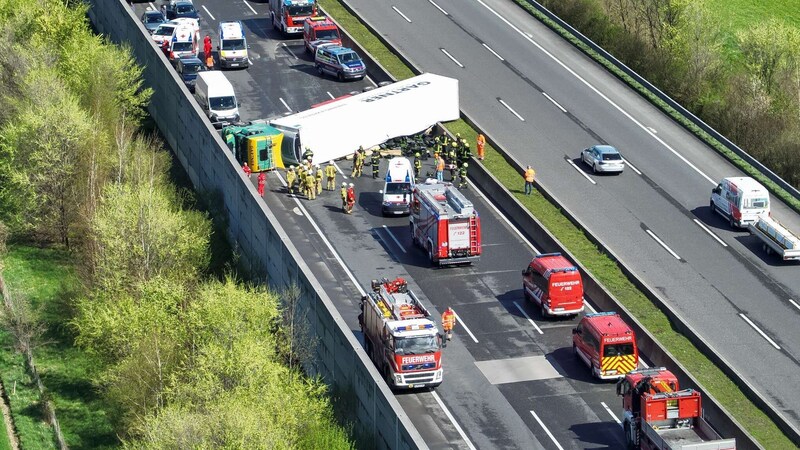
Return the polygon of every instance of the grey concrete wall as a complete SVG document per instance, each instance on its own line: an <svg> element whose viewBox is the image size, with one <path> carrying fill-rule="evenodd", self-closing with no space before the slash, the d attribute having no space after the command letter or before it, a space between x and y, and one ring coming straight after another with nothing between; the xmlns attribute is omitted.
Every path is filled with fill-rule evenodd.
<svg viewBox="0 0 800 450"><path fill-rule="evenodd" d="M129 46L137 60L144 68L145 83L155 90L148 110L197 190L218 193L222 201L229 225L229 239L238 247L243 265L253 274L261 277L277 292L293 285L299 286L301 293L301 305L308 313L312 333L319 337L313 369L337 392L347 395L347 404L353 404L357 435L368 436L370 448L408 449L426 447L421 437L384 383L354 336L274 216L258 198L255 189L245 178L239 166L185 88L126 3L119 0L90 0L89 17L97 31L109 37L111 41Z"/></svg>

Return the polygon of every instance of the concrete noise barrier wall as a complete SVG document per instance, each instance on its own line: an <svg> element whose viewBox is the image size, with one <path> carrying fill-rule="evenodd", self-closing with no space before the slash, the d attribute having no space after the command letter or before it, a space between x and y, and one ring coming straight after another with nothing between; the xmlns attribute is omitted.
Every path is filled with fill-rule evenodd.
<svg viewBox="0 0 800 450"><path fill-rule="evenodd" d="M89 17L96 30L118 44L128 45L139 64L143 66L145 83L155 91L148 110L197 190L219 194L229 225L228 236L241 253L241 262L252 273L263 277L271 288L279 292L293 286L299 287L301 298L299 306L307 312L311 333L318 337L313 364L309 365L312 375L319 374L332 389L344 396L354 409L356 435L367 439L366 445L371 448L404 449L425 448L424 442L387 387L349 328L272 213L265 206L218 134L211 126L162 53L157 48L127 3L119 0L89 0Z"/></svg>

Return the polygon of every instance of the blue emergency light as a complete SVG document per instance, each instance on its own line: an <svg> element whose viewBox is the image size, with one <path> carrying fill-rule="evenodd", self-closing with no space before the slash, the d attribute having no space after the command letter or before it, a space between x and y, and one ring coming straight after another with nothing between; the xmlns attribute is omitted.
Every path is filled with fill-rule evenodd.
<svg viewBox="0 0 800 450"><path fill-rule="evenodd" d="M409 331L427 329L433 328L433 324L426 324L424 325L407 325L401 326L396 328L397 331Z"/></svg>
<svg viewBox="0 0 800 450"><path fill-rule="evenodd" d="M599 312L587 314L585 314L585 317L597 317L608 316L612 316L619 315L615 312L611 311L607 312Z"/></svg>

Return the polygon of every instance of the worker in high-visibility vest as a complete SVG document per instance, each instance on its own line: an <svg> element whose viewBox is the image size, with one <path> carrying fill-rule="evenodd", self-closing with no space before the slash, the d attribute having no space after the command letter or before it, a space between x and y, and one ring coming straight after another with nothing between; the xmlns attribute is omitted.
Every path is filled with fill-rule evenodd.
<svg viewBox="0 0 800 450"><path fill-rule="evenodd" d="M335 189L336 168L333 163L333 161L329 161L329 162L325 169L325 173L327 180L327 190L332 191Z"/></svg>
<svg viewBox="0 0 800 450"><path fill-rule="evenodd" d="M444 333L444 341L446 346L446 342L452 339L452 331L456 324L456 319L455 314L451 307L448 307L442 314L442 326Z"/></svg>
<svg viewBox="0 0 800 450"><path fill-rule="evenodd" d="M344 182L341 185L341 193L342 205L342 209L345 213L347 210L347 184L348 183Z"/></svg>
<svg viewBox="0 0 800 450"><path fill-rule="evenodd" d="M529 195L531 194L535 179L535 172L533 168L529 165L528 165L524 174L525 183L524 190L525 195Z"/></svg>
<svg viewBox="0 0 800 450"><path fill-rule="evenodd" d="M323 188L323 178L324 174L322 169L321 166L317 165L316 168L316 193L317 195L321 195Z"/></svg>
<svg viewBox="0 0 800 450"><path fill-rule="evenodd" d="M476 144L477 151L477 155L479 160L483 160L484 158L484 150L486 139L484 135L483 134L479 134L477 138L477 146Z"/></svg>
<svg viewBox="0 0 800 450"><path fill-rule="evenodd" d="M294 188L295 180L297 179L297 175L295 171L295 168L292 164L286 174L287 189L289 194L294 194Z"/></svg>
<svg viewBox="0 0 800 450"><path fill-rule="evenodd" d="M442 182L443 180L443 173L445 165L445 162L442 156L440 155L437 162L436 163L436 177L438 181Z"/></svg>

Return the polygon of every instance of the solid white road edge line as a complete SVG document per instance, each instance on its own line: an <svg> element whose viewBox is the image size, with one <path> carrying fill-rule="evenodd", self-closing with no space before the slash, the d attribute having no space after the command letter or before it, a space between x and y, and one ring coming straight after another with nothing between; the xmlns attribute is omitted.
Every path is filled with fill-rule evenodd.
<svg viewBox="0 0 800 450"><path fill-rule="evenodd" d="M464 65L462 64L449 53L446 49L442 48L440 48L440 52L441 51L456 64L460 67L464 69Z"/></svg>
<svg viewBox="0 0 800 450"><path fill-rule="evenodd" d="M596 181L594 180L587 174L582 170L570 159L566 159L567 162L577 171L585 178L594 185L596 185Z"/></svg>
<svg viewBox="0 0 800 450"><path fill-rule="evenodd" d="M285 107L289 112L292 112L292 110L289 106L285 101L283 98L279 98L280 101Z"/></svg>
<svg viewBox="0 0 800 450"><path fill-rule="evenodd" d="M412 23L412 21L396 7L392 5L392 9L402 17L409 23Z"/></svg>
<svg viewBox="0 0 800 450"><path fill-rule="evenodd" d="M252 14L258 14L256 10L245 0L243 0L245 5L254 13Z"/></svg>
<svg viewBox="0 0 800 450"><path fill-rule="evenodd" d="M483 6L516 32L538 48L544 53L590 89L611 105L640 128L661 144L685 163L691 168L715 186L718 182L712 179L687 159L675 150L668 144L657 136L651 131L608 97L579 75L538 43L532 39L532 35L525 33L514 25L510 23L507 19L494 10L481 0L474 0Z"/></svg>
<svg viewBox="0 0 800 450"><path fill-rule="evenodd" d="M547 428L541 420L532 409L530 412L539 424L559 450L564 450L563 448L555 438L548 428Z"/></svg>
<svg viewBox="0 0 800 450"><path fill-rule="evenodd" d="M403 253L407 253L406 249L403 247L399 241L394 235L388 228L386 225L382 225L382 227L388 234L397 245L397 247L401 249Z"/></svg>
<svg viewBox="0 0 800 450"><path fill-rule="evenodd" d="M608 406L605 402L600 402L603 407L614 420L615 422L621 426L622 424L620 420L613 412Z"/></svg>
<svg viewBox="0 0 800 450"><path fill-rule="evenodd" d="M521 121L525 122L525 119L512 108L503 100L498 98L498 101L505 107Z"/></svg>
<svg viewBox="0 0 800 450"><path fill-rule="evenodd" d="M641 176L642 174L642 172L640 171L626 159L624 158L622 158L623 161L625 165L629 166L634 172Z"/></svg>
<svg viewBox="0 0 800 450"><path fill-rule="evenodd" d="M696 218L692 220L712 237L720 244L725 247L729 246L720 238L702 223L697 219Z"/></svg>
<svg viewBox="0 0 800 450"><path fill-rule="evenodd" d="M644 230L658 243L665 249L674 257L679 260L681 259L680 256L676 253L669 247L649 229Z"/></svg>
<svg viewBox="0 0 800 450"><path fill-rule="evenodd" d="M781 350L781 347L774 341L763 331L757 326L743 313L739 313L739 316L743 319L753 328L766 340L775 348L778 350Z"/></svg>
<svg viewBox="0 0 800 450"><path fill-rule="evenodd" d="M564 108L557 102L545 92L542 92L542 95L546 97L549 101L559 108L563 113L566 113L568 111Z"/></svg>
<svg viewBox="0 0 800 450"><path fill-rule="evenodd" d="M202 7L208 15L212 20L216 20L215 18L206 7L205 5L201 5Z"/></svg>
<svg viewBox="0 0 800 450"><path fill-rule="evenodd" d="M471 331L465 324L462 320L458 313L454 311L454 315L458 321L456 325L461 325L464 329L470 336L475 343L478 343L479 341Z"/></svg>
<svg viewBox="0 0 800 450"><path fill-rule="evenodd" d="M430 3L439 10L445 15L449 15L447 11L446 11L437 4L432 0L428 0L429 2Z"/></svg>
<svg viewBox="0 0 800 450"><path fill-rule="evenodd" d="M503 57L502 57L496 52L492 49L485 43L482 44L482 45L495 56L501 61L505 61Z"/></svg>
<svg viewBox="0 0 800 450"><path fill-rule="evenodd" d="M281 43L281 46L291 54L294 58L295 59L299 59L295 53L284 43Z"/></svg>
<svg viewBox="0 0 800 450"><path fill-rule="evenodd" d="M459 434L471 450L477 450L476 448L458 423L435 391L431 391L432 395L436 401L443 410L450 421L454 426Z"/></svg>
<svg viewBox="0 0 800 450"><path fill-rule="evenodd" d="M334 166L337 170L342 176L344 180L348 179L348 178L342 170L337 164L338 163L334 162Z"/></svg>
<svg viewBox="0 0 800 450"><path fill-rule="evenodd" d="M791 299L789 299L789 302L793 305L798 309L800 310L800 304Z"/></svg>
<svg viewBox="0 0 800 450"><path fill-rule="evenodd" d="M293 198L298 207L303 213L325 244L334 257L355 286L361 296L367 295L366 293L362 288L358 281L343 261L316 223L309 214L298 198L294 197ZM286 182L280 173L276 171L276 173L283 186L287 186Z"/></svg>
<svg viewBox="0 0 800 450"><path fill-rule="evenodd" d="M525 244L526 244L537 254L541 253L511 222L477 186L472 181L468 179L468 184L484 199L485 203L489 205L503 221L507 224L509 228L513 230Z"/></svg>
<svg viewBox="0 0 800 450"><path fill-rule="evenodd" d="M515 301L513 303L516 307L525 317L531 324L539 333L539 334L543 334L543 332L538 326L529 316L519 304Z"/></svg>

